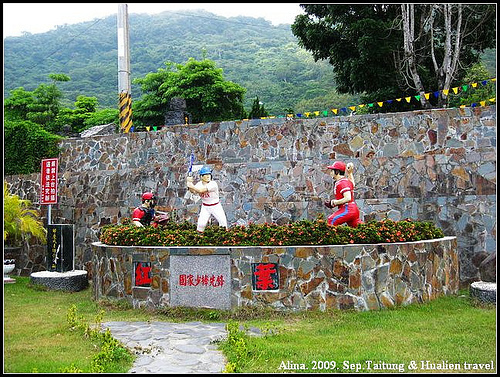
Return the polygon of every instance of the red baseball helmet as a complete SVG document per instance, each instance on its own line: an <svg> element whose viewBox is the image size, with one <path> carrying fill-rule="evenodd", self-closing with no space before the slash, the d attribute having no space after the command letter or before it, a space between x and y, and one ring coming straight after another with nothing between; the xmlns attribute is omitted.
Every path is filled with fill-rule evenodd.
<svg viewBox="0 0 500 377"><path fill-rule="evenodd" d="M332 169L343 171L345 172L346 168L346 164L340 161L336 161L331 165L326 168L334 170Z"/></svg>
<svg viewBox="0 0 500 377"><path fill-rule="evenodd" d="M154 194L150 192L145 192L147 193L143 193L142 198L143 202L145 200L157 199L156 198Z"/></svg>

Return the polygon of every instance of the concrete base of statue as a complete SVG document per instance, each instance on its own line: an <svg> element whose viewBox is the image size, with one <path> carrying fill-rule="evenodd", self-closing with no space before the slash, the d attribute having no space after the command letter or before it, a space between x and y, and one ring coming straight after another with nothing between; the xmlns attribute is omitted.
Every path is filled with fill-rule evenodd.
<svg viewBox="0 0 500 377"><path fill-rule="evenodd" d="M47 271L41 271L30 274L30 280L32 284L42 285L52 290L74 291L72 292L80 291L88 287L88 273L84 270L74 270L65 272Z"/></svg>
<svg viewBox="0 0 500 377"><path fill-rule="evenodd" d="M3 277L4 283L15 283L15 279L13 279L8 276L15 268L15 264L5 264L4 262L3 269Z"/></svg>

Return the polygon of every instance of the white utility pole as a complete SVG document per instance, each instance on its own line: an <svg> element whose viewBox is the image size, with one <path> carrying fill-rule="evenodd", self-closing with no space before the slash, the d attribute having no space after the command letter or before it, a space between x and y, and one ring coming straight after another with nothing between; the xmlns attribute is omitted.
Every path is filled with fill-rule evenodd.
<svg viewBox="0 0 500 377"><path fill-rule="evenodd" d="M131 92L130 69L129 29L128 24L128 15L127 4L119 4L118 7L117 29L118 45L118 86L119 92L120 130L125 133L129 132L129 131L132 126L132 109Z"/></svg>

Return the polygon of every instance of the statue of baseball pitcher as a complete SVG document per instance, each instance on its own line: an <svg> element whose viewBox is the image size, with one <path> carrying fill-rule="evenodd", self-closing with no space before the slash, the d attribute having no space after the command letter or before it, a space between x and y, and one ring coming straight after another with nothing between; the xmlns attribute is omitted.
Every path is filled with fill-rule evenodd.
<svg viewBox="0 0 500 377"><path fill-rule="evenodd" d="M334 179L335 183L334 188L334 194L335 198L324 203L326 207L331 208L338 207L338 210L329 216L327 220L329 225L340 225L344 223L352 227L356 227L363 222L359 219L360 213L354 198L354 188L355 184L354 180L353 171L354 167L352 163L348 163L347 165L341 161L336 161L330 166L328 166L330 176ZM347 177L345 176L347 172Z"/></svg>

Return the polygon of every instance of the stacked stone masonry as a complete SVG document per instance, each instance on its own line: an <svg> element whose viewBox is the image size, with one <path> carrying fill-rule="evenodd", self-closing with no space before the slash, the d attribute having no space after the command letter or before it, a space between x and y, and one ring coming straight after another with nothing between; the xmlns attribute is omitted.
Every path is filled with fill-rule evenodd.
<svg viewBox="0 0 500 377"><path fill-rule="evenodd" d="M172 286L176 283L170 269L171 256L194 256L229 255L230 271L230 309L244 306L259 307L272 307L278 310L318 310L335 309L374 310L430 301L442 295L457 293L459 286L459 267L456 237L446 237L441 239L407 243L325 246L274 247L198 247L194 248L176 247L165 248L157 247L112 247L99 243L93 243L93 291L95 300L108 299L126 300L135 307L158 308L172 306ZM252 270L250 265L254 263L277 263L279 282L277 289L260 291L252 283ZM151 264L151 284L146 288L135 285L134 261L139 259ZM190 299L195 301L196 290L188 294ZM210 302L207 307L220 308Z"/></svg>
<svg viewBox="0 0 500 377"><path fill-rule="evenodd" d="M282 223L331 213L322 203L332 195L333 181L325 172L325 167L336 159L354 162L356 186L355 196L364 221L386 218L397 220L408 218L433 221L448 236L456 236L460 265L460 278L464 284L478 279L478 270L470 261L477 252L492 252L496 250L496 106L475 108L426 110L412 112L309 119L262 119L165 127L159 131L143 132L67 139L61 142L59 204L52 207L52 223L75 223L75 267L89 269L92 258L91 244L96 241L99 228L106 224L122 222L140 202L141 192L154 190L159 196L158 209L170 211L181 220L196 221L200 204L184 199L186 175L191 151L196 155L195 164L209 164L214 170L213 178L218 181L229 226L239 221ZM38 203L40 174L5 177L20 196ZM21 270L27 272L44 268L44 250L34 248ZM42 205L42 215L47 216L47 207Z"/></svg>

